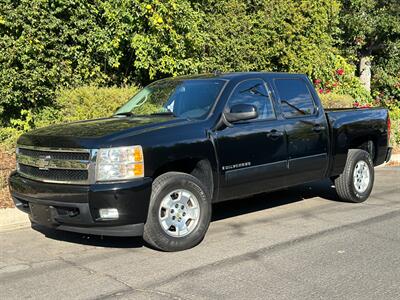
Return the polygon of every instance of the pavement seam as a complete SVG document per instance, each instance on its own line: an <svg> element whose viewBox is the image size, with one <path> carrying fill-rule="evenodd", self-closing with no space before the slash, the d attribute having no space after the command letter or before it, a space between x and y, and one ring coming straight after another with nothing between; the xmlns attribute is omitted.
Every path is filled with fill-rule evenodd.
<svg viewBox="0 0 400 300"><path fill-rule="evenodd" d="M187 300L187 299L181 296L170 293L165 292L153 289L132 288L131 289L127 289L118 291L111 294L98 297L94 298L97 300L107 299L119 297L123 297L124 296L133 294L137 292L148 294L154 294L171 299L176 300Z"/></svg>
<svg viewBox="0 0 400 300"><path fill-rule="evenodd" d="M176 300L185 300L180 296L169 293L164 292L153 289L145 289L139 288L132 286L128 283L110 274L98 271L93 269L76 263L63 257L59 257L59 261L60 260L69 265L87 273L90 275L96 274L95 275L103 276L121 284L126 287L126 289L122 289L115 292L110 295L106 295L95 298L98 299L104 299L113 298L117 296L122 296L128 294L132 294L129 292L139 292L146 293L157 294L161 296Z"/></svg>

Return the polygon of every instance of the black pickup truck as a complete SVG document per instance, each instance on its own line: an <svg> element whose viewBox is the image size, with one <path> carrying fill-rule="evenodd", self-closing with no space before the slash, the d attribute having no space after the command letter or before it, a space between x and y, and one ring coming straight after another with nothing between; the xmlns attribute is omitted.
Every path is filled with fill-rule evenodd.
<svg viewBox="0 0 400 300"><path fill-rule="evenodd" d="M111 117L41 128L25 134L19 138L17 149L17 170L10 176L9 183L11 193L17 207L28 213L32 222L62 230L91 234L119 236L142 236L153 247L167 251L176 251L193 247L203 239L210 223L212 203L280 189L329 177L334 182L339 197L345 201L362 202L370 195L374 180L374 167L389 160L391 153L389 145L390 120L386 108L324 110L319 98L307 76L299 74L250 72L244 73L212 74L173 78L157 81L142 89Z"/></svg>

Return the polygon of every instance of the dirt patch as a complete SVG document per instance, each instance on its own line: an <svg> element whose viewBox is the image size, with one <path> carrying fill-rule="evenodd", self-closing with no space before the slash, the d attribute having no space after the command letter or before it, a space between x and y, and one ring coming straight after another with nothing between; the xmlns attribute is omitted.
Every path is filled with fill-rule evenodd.
<svg viewBox="0 0 400 300"><path fill-rule="evenodd" d="M0 208L5 208L14 207L13 201L12 201L8 188L8 177L10 173L14 170L15 170L15 155L16 154L7 152L1 149L0 150Z"/></svg>

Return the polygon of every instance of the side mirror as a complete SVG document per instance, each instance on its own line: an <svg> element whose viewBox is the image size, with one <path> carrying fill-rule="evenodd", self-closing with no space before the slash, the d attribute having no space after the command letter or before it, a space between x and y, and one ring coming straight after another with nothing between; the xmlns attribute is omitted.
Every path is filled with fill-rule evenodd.
<svg viewBox="0 0 400 300"><path fill-rule="evenodd" d="M258 117L258 113L256 108L254 105L248 104L238 104L231 107L229 112L225 112L224 115L227 122L233 123L239 121L254 119Z"/></svg>

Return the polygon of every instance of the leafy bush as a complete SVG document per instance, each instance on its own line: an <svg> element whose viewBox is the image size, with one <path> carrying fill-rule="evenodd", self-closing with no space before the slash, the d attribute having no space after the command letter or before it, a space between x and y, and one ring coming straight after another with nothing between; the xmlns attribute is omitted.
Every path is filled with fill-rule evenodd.
<svg viewBox="0 0 400 300"><path fill-rule="evenodd" d="M93 119L109 116L130 99L139 89L135 86L121 88L113 87L109 88L89 86L72 89L63 89L57 93L56 99L53 107L49 107L42 110L35 116L35 127L41 127L56 123L72 122L75 121Z"/></svg>
<svg viewBox="0 0 400 300"><path fill-rule="evenodd" d="M319 95L323 106L325 108L351 108L353 107L354 99L352 96L348 95L342 95L333 93L329 93L327 94L323 94Z"/></svg>
<svg viewBox="0 0 400 300"><path fill-rule="evenodd" d="M109 116L130 99L139 89L135 86L120 88L113 87L109 88L100 88L92 86L87 86L74 89L64 89L58 92L55 99L54 106L45 108L34 114L29 111L24 112L24 117L16 122L11 122L14 126L4 127L0 129L0 144L7 150L12 150L19 135L33 128L37 128L59 123L63 123L105 117Z"/></svg>
<svg viewBox="0 0 400 300"><path fill-rule="evenodd" d="M400 107L394 106L392 106L389 112L391 120L391 145L400 150Z"/></svg>

